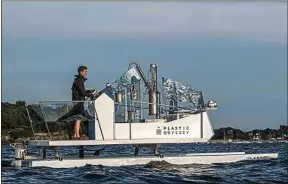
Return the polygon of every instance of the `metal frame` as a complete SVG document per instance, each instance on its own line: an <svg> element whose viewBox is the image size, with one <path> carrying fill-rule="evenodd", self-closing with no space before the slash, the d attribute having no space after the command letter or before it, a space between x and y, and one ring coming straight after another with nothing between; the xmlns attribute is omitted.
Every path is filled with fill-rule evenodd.
<svg viewBox="0 0 288 184"><path fill-rule="evenodd" d="M27 105L26 103L25 106L25 107L27 114L30 124L33 134L34 140L36 140L35 132L33 126L32 122L33 122L30 115Z"/></svg>
<svg viewBox="0 0 288 184"><path fill-rule="evenodd" d="M187 108L179 106L178 105L177 110L191 110L193 112L199 113L200 115L200 136L202 139L204 135L203 134L204 129L203 124L203 112L207 111L206 110L202 103L201 104L199 108L201 109L196 108L190 109L192 108ZM174 106L163 104L158 104L159 108L162 106L164 106L165 108L166 116L163 117L167 119L169 115L169 113L167 113L169 110L167 112L166 107L173 107ZM132 137L131 126L131 121L127 121L129 122L116 122L119 123L129 123L129 138L131 141ZM140 105L142 109L146 109L147 108L143 108L143 104L154 104L152 103L140 101L132 101L135 103L139 103L142 105ZM115 122L116 124L115 120L113 124L114 130L114 140L115 138ZM124 106L126 105L121 105L117 104L120 106ZM179 112L176 113L179 114ZM128 104L127 106L129 106ZM134 107L133 105L132 107ZM115 113L114 114L115 116Z"/></svg>
<svg viewBox="0 0 288 184"><path fill-rule="evenodd" d="M44 121L49 135L50 139L51 141L52 139L51 135L47 122L47 120L44 114L43 108L40 102L39 105L43 114Z"/></svg>
<svg viewBox="0 0 288 184"><path fill-rule="evenodd" d="M97 120L101 134L103 140L105 140L104 137L101 125L99 120L98 115L96 111L96 108L95 111L95 121L97 117ZM95 109L95 105L94 103L94 107ZM95 134L96 136L96 131ZM95 138L96 140L96 137Z"/></svg>
<svg viewBox="0 0 288 184"><path fill-rule="evenodd" d="M147 109L150 107L143 107L143 104L148 104L146 105L153 104L155 103L144 102L142 101L132 101L135 103L139 103L141 108L143 109ZM189 110L193 112L196 112L200 110L196 108L190 108L178 106L178 110ZM174 106L163 104L158 104L159 107L168 107L172 107ZM126 106L133 107L139 107L137 106L126 105L122 105L119 104L117 105L121 107L125 106L124 107ZM127 122L123 121L125 122L116 122L119 123L129 123ZM166 108L165 109L165 113L166 112L168 112L170 110L166 110ZM166 117L169 115L166 113ZM160 116L159 118L161 118Z"/></svg>

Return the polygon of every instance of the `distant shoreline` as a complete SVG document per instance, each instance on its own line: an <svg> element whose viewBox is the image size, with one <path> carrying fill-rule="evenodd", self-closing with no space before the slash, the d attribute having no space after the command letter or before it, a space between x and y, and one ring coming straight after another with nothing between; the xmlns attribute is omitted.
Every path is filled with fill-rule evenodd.
<svg viewBox="0 0 288 184"><path fill-rule="evenodd" d="M286 131L281 130L281 127L288 128L288 126L283 125L285 126L281 126L279 130L268 129L262 130L255 130L248 132L242 132L241 130L232 128L231 127L216 129L214 131L214 135L208 143L257 143L261 142L265 143L282 142L287 142L288 138L286 134L282 133ZM2 129L1 136L1 144L8 144L14 142L21 141L19 140L26 141L37 139L36 140L50 139L48 135L44 135L44 137L38 134L35 138L32 130L28 127L24 127L22 128L6 129ZM68 131L64 129L60 132L51 132L52 136L54 140L69 140L70 135Z"/></svg>
<svg viewBox="0 0 288 184"><path fill-rule="evenodd" d="M25 106L25 101L18 101L15 103L1 102L1 106L2 110L1 115L1 129L2 127L1 138L2 138L1 142L14 142L20 139L25 140L34 139L34 135L31 126L30 120L27 115L27 110ZM251 130L247 132L240 129L229 127L223 127L218 129L214 129L214 135L210 142L227 142L231 139L235 142L234 140L245 141L255 141L259 140L272 141L279 141L276 139L288 139L288 126L283 124L276 129L272 129L268 128ZM68 123L57 124L49 125L49 131L54 134L52 136L54 140L69 140L73 133L72 129L73 129L72 125ZM44 123L42 124L33 124L33 128L36 133L36 139L49 139L49 135L43 135L44 132L46 132L47 128ZM36 112L32 111L29 117L35 121L43 121Z"/></svg>
<svg viewBox="0 0 288 184"><path fill-rule="evenodd" d="M276 140L278 139L274 140L220 140L222 139L218 140L217 139L215 140L211 140L208 142L213 143L277 143L281 142L288 143L288 140Z"/></svg>
<svg viewBox="0 0 288 184"><path fill-rule="evenodd" d="M213 141L203 142L199 142L202 144L218 144L216 143L223 144L252 144L256 143L260 144L271 143L269 144L278 143L287 143L288 145L288 140L283 140L269 141L265 140L259 141L234 141L228 142L230 141L216 140L211 140ZM14 142L15 141L2 141L1 139L1 145L6 146L4 145L8 145ZM28 140L22 139L23 140L26 142L27 140L28 142ZM198 144L196 143L190 143L193 144ZM32 139L28 139L30 140L34 140Z"/></svg>

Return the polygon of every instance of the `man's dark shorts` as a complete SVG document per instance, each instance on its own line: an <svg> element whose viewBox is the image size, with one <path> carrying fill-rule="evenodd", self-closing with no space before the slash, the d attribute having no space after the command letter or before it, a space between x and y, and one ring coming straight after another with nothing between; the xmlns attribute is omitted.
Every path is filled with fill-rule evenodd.
<svg viewBox="0 0 288 184"><path fill-rule="evenodd" d="M77 102L79 103L75 104L71 112L71 116L70 117L76 120L87 121L87 118L85 114L84 103L82 102Z"/></svg>
<svg viewBox="0 0 288 184"><path fill-rule="evenodd" d="M73 123L77 120L83 121L87 121L88 119L86 115L85 114L84 103L82 102L74 102L72 109L70 110L69 111L67 114L62 117L61 118L62 121L70 122L74 122Z"/></svg>

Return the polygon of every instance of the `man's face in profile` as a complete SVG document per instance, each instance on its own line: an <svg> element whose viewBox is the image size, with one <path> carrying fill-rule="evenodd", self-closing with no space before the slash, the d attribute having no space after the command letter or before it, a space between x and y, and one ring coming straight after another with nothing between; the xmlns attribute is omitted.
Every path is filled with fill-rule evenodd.
<svg viewBox="0 0 288 184"><path fill-rule="evenodd" d="M86 77L87 75L87 70L86 69L82 71L81 70L80 74L82 77Z"/></svg>

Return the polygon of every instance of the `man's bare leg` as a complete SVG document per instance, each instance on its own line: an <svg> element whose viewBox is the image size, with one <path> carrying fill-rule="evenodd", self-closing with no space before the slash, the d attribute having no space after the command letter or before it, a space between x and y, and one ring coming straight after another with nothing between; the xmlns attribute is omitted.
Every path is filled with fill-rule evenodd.
<svg viewBox="0 0 288 184"><path fill-rule="evenodd" d="M79 133L80 129L80 125L81 121L80 120L76 120L75 124L74 125L74 138L80 138L80 134Z"/></svg>

